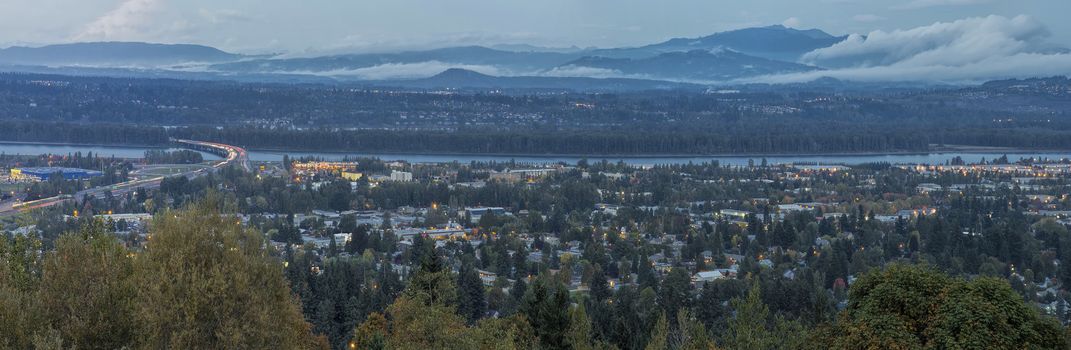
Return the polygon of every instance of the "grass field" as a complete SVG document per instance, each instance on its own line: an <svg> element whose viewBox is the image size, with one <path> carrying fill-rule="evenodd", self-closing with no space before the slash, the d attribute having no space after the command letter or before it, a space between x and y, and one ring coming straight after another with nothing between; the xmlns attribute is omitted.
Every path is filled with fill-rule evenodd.
<svg viewBox="0 0 1071 350"><path fill-rule="evenodd" d="M209 167L201 164L192 164L190 165L166 165L152 166L140 169L136 171L136 175L147 176L169 176L183 173L205 168Z"/></svg>

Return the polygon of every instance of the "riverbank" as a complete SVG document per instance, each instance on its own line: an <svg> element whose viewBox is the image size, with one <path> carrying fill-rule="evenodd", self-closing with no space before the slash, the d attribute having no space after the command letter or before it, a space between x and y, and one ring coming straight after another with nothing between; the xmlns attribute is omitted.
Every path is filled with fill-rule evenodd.
<svg viewBox="0 0 1071 350"><path fill-rule="evenodd" d="M309 157L330 160L341 160L345 158L369 157L387 160L398 160L416 163L479 162L514 162L522 164L544 164L559 163L574 164L582 160L593 161L623 162L635 165L656 165L718 162L725 165L746 165L750 163L758 163L765 159L768 164L841 164L852 165L868 163L915 164L943 164L957 157L969 162L977 162L983 159L991 160L1006 155L1012 159L1035 157L1054 159L1071 158L1071 151L1041 151L1005 148L1000 149L959 147L957 152L950 149L932 152L877 152L810 154L737 154L703 155L674 154L662 155L556 155L538 154L483 154L436 152L422 153L358 152L330 152L256 149L248 152L251 161L278 162L285 156L292 158ZM0 142L0 153L25 155L85 153L92 152L103 157L142 158L146 150L165 148L151 146L85 145L58 143ZM206 159L216 159L215 155L206 155Z"/></svg>
<svg viewBox="0 0 1071 350"><path fill-rule="evenodd" d="M959 145L932 145L928 151L884 151L862 152L774 153L722 153L700 154L677 153L673 154L582 154L560 153L491 153L469 152L443 152L439 151L415 152L336 150L318 150L294 148L245 148L251 152L308 154L351 155L364 155L369 154L399 156L413 156L417 155L436 156L510 157L530 158L551 157L590 158L670 158L727 157L750 158L773 157L819 157L909 155L944 154L955 153L975 154L984 153L1028 154L1043 153L1067 153L1071 157L1071 150L1061 149L1036 149ZM0 141L0 145L48 146L73 147L94 147L118 149L140 148L145 149L166 149L179 147L138 144L106 144L26 141Z"/></svg>
<svg viewBox="0 0 1071 350"><path fill-rule="evenodd" d="M873 152L831 152L809 153L725 153L703 154L574 154L512 153L447 152L402 152L380 151L332 151L297 149L265 148L246 148L252 152L264 152L285 154L290 153L309 153L343 155L353 155L370 154L407 156L411 155L448 156L512 157L543 157L610 158L620 157L629 158L685 158L708 157L741 157L745 158L778 157L820 157L859 156L908 155L915 155L961 153L971 154L982 153L1030 154L1035 153L1067 153L1071 158L1071 150L1055 149L1035 149L955 145L932 148L928 151L895 151Z"/></svg>

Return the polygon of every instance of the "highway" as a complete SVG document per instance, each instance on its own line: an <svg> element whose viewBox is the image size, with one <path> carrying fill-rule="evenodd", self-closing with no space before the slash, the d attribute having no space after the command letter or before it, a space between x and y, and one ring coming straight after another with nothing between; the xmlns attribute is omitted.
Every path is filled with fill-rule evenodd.
<svg viewBox="0 0 1071 350"><path fill-rule="evenodd" d="M246 171L253 171L248 156L248 152L244 149L239 147L218 143L179 139L172 140L191 149L200 150L213 153L221 156L226 159L213 167L221 168L230 164L236 163Z"/></svg>
<svg viewBox="0 0 1071 350"><path fill-rule="evenodd" d="M88 196L100 197L110 190L115 197L140 189L157 189L165 176L154 176L148 178L136 179L122 183L83 190L73 195L68 194L20 203L14 200L0 202L0 217L13 215L19 212L42 208L56 205L77 199L82 199ZM188 140L173 140L184 147L218 154L226 158L207 169L203 168L176 174L171 176L184 176L191 178L204 175L208 169L214 170L222 168L235 163L247 171L252 171L252 167L249 161L247 151L239 147L217 143Z"/></svg>

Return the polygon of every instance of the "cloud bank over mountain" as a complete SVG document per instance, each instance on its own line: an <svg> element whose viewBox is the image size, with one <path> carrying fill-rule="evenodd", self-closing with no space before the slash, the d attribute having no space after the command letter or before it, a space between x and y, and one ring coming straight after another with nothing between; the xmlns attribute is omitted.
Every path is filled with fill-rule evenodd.
<svg viewBox="0 0 1071 350"><path fill-rule="evenodd" d="M332 77L342 77L361 80L381 80L414 79L431 77L450 69L462 69L492 76L510 76L515 74L493 65L457 64L438 61L429 61L413 63L390 63L354 69L341 69L325 71L300 71L278 72L289 74L302 74Z"/></svg>
<svg viewBox="0 0 1071 350"><path fill-rule="evenodd" d="M865 35L853 34L843 42L805 54L801 62L827 68L831 70L759 77L750 80L760 82L801 82L823 77L860 81L934 81L962 82L1004 78L1061 75L1071 74L1071 57L1066 50L1045 43L1051 33L1044 25L1028 16L1007 17L989 16L936 23L926 26L889 32L875 31Z"/></svg>
<svg viewBox="0 0 1071 350"><path fill-rule="evenodd" d="M913 28L887 31L877 30L864 34L832 35L819 29L798 29L779 25L739 29L698 37L676 38L638 47L572 49L566 50L545 49L530 45L496 48L480 46L457 46L426 50L299 57L271 55L238 55L199 45L161 45L133 42L99 42L0 49L0 65L71 67L79 69L138 67L160 71L196 72L225 77L251 77L255 79L294 79L305 76L318 81L328 79L343 81L386 81L430 78L453 68L495 77L592 78L626 78L714 85L745 83L789 83L808 82L827 77L857 82L974 83L1000 79L1071 75L1071 52L1051 43L1052 30L1031 16L1004 17L995 15L935 23ZM124 0L118 9L100 18L86 30L86 36L115 39L132 34L161 0ZM204 23L250 21L232 10L203 14Z"/></svg>

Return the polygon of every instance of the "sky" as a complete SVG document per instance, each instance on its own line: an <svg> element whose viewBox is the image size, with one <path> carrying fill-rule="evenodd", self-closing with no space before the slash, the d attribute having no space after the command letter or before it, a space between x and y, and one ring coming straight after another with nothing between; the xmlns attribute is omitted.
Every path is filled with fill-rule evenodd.
<svg viewBox="0 0 1071 350"><path fill-rule="evenodd" d="M637 0L0 0L0 47L86 41L137 41L204 44L239 53L287 53L295 56L329 53L386 51L474 44L480 45L523 43L545 46L613 47L642 45L677 37L696 37L731 29L778 24L796 28L819 28L836 35L879 32L888 33L993 16L1011 21L1026 17L1032 40L1043 40L1055 46L1071 47L1071 22L1065 19L1071 12L1071 0Z"/></svg>

